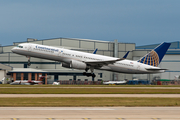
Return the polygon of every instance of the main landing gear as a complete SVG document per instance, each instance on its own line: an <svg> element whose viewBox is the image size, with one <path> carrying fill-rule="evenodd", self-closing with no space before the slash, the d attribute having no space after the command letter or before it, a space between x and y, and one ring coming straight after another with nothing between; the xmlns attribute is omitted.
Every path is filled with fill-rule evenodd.
<svg viewBox="0 0 180 120"><path fill-rule="evenodd" d="M97 76L93 73L89 73L83 72L83 76L84 75L88 77L92 76L94 78Z"/></svg>
<svg viewBox="0 0 180 120"><path fill-rule="evenodd" d="M91 73L87 73L87 71L90 69L88 68L85 69L86 72L83 72L83 76L84 75L88 77L92 76L92 78L95 78L97 76L93 73L94 69L93 67L90 67Z"/></svg>

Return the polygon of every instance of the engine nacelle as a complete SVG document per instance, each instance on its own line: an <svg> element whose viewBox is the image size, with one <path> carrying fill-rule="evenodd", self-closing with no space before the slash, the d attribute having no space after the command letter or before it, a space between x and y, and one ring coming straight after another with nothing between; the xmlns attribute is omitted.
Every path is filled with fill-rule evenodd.
<svg viewBox="0 0 180 120"><path fill-rule="evenodd" d="M73 60L69 62L71 63L70 64L66 63L63 62L62 65L62 67L69 68L80 69L85 70L87 66L86 64L80 61Z"/></svg>
<svg viewBox="0 0 180 120"><path fill-rule="evenodd" d="M70 64L64 63L62 63L62 67L69 68L71 68Z"/></svg>
<svg viewBox="0 0 180 120"><path fill-rule="evenodd" d="M72 60L70 63L70 67L72 68L85 70L87 66L86 64L80 61Z"/></svg>

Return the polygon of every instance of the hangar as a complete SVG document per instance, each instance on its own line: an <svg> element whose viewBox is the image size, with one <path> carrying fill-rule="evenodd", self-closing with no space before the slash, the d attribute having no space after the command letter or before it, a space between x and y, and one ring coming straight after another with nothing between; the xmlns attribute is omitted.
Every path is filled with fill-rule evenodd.
<svg viewBox="0 0 180 120"><path fill-rule="evenodd" d="M72 69L68 69L61 67L61 63L57 61L53 61L35 58L31 58L31 66L27 66L27 57L18 55L11 52L11 49L21 43L33 43L52 46L59 47L85 52L92 53L97 47L98 49L97 54L114 57L122 57L127 51L131 51L128 56L127 59L135 60L139 59L157 46L158 44L142 46L136 46L135 43L123 43L116 41L118 40L109 41L93 40L85 39L63 38L46 39L40 40L29 38L28 37L27 41L21 42L14 42L13 45L5 46L0 46L0 63L12 67L12 70L6 70L7 74L9 74L13 80L26 80L30 79L32 80L36 80L42 75L46 76L46 83L51 83L58 80L65 80L88 81L98 81L105 80L103 81L114 80L122 80L126 79L130 80L135 79L152 80L157 78L170 79L174 79L174 76L180 75L180 68L179 63L180 53L179 42L173 42L159 67L164 68L170 69L164 73L158 74L149 74L151 75L143 74L127 74L111 72L98 70L95 70L96 77L93 79L90 77L83 76L82 73L84 71Z"/></svg>

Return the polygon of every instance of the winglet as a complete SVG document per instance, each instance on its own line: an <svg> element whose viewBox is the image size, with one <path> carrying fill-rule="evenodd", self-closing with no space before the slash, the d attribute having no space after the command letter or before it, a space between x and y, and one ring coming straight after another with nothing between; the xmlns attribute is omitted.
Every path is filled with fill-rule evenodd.
<svg viewBox="0 0 180 120"><path fill-rule="evenodd" d="M130 51L129 51L122 57L125 59L126 59Z"/></svg>
<svg viewBox="0 0 180 120"><path fill-rule="evenodd" d="M96 53L98 49L97 47L93 52L93 54L97 54Z"/></svg>

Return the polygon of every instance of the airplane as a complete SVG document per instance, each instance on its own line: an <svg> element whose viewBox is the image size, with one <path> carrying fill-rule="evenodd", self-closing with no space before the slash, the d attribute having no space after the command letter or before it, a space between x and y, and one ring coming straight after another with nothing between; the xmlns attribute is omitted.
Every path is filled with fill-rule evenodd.
<svg viewBox="0 0 180 120"><path fill-rule="evenodd" d="M18 54L25 56L28 58L28 65L30 65L30 57L32 57L51 60L56 61L58 61L62 63L62 67L69 68L84 70L83 75L88 76L86 77L92 76L93 78L97 76L94 73L94 69L103 70L121 73L134 74L144 74L161 73L168 69L162 69L158 66L163 58L168 49L171 44L172 43L169 43L163 42L153 50L137 61L129 60L126 59L128 53L121 58L118 58L101 55L96 54L77 51L67 49L44 45L29 43L23 43L11 49L12 52ZM86 73L89 71L90 69L90 73Z"/></svg>
<svg viewBox="0 0 180 120"><path fill-rule="evenodd" d="M29 85L42 84L43 82L44 76L41 76L38 81L33 81L35 80L31 81L33 80L17 80L9 84L12 85Z"/></svg>
<svg viewBox="0 0 180 120"><path fill-rule="evenodd" d="M0 82L4 83L5 79L5 77L3 77L1 81L0 79Z"/></svg>
<svg viewBox="0 0 180 120"><path fill-rule="evenodd" d="M112 84L118 85L127 83L128 82L124 80L122 81L113 81L103 82L104 85L114 85Z"/></svg>

